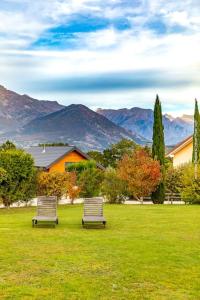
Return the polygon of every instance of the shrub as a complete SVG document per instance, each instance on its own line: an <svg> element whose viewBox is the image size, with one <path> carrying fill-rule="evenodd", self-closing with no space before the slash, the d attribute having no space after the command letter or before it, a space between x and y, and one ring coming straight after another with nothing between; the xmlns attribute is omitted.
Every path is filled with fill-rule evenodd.
<svg viewBox="0 0 200 300"><path fill-rule="evenodd" d="M110 167L105 171L104 178L101 188L102 193L106 198L109 203L121 203L125 201L125 199L127 192L127 187L126 183L117 176L117 173L115 169Z"/></svg>
<svg viewBox="0 0 200 300"><path fill-rule="evenodd" d="M77 182L76 174L73 172L64 173L62 172L55 171L53 172L40 172L37 177L37 195L56 196L59 201L63 196L69 196L73 204L74 199L78 196L80 190L77 186L76 180Z"/></svg>
<svg viewBox="0 0 200 300"><path fill-rule="evenodd" d="M0 176L1 178L0 195L4 205L9 206L14 202L21 200L26 201L34 197L35 193L35 180L36 172L34 167L34 163L32 157L28 154L21 150L13 149L8 150L0 150L0 164L1 172Z"/></svg>
<svg viewBox="0 0 200 300"><path fill-rule="evenodd" d="M186 203L195 204L200 204L200 166L198 166L198 175L196 180L195 181L194 174L194 165L191 163L184 166L181 178L182 184L182 188L180 189L181 195L182 200L186 202Z"/></svg>
<svg viewBox="0 0 200 300"><path fill-rule="evenodd" d="M96 167L96 162L93 160L89 160L87 161L83 161L75 163L72 163L67 166L67 171L69 172L71 172L75 171L78 175L79 174L83 171L87 169L97 168Z"/></svg>
<svg viewBox="0 0 200 300"><path fill-rule="evenodd" d="M78 183L80 187L81 191L80 195L83 197L91 197L98 196L100 192L100 186L102 182L103 178L103 171L96 168L89 168L84 170L80 173L80 174L78 178Z"/></svg>
<svg viewBox="0 0 200 300"><path fill-rule="evenodd" d="M166 191L171 194L176 193L180 193L180 189L182 188L182 181L183 169L181 168L173 168L173 166L172 166L168 168L165 175L165 181Z"/></svg>

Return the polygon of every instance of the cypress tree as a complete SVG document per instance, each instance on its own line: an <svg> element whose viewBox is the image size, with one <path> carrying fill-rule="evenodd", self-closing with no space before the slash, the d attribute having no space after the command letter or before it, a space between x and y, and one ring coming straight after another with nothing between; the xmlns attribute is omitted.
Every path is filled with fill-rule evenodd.
<svg viewBox="0 0 200 300"><path fill-rule="evenodd" d="M164 133L164 129L162 121L162 112L161 103L159 99L159 96L157 94L154 109L154 118L153 133L153 137L152 154L153 158L159 161L161 166L161 170L163 175L163 178L161 182L158 186L155 192L153 192L151 197L154 204L161 204L164 202L165 198L165 187L164 183L165 167L165 152Z"/></svg>
<svg viewBox="0 0 200 300"><path fill-rule="evenodd" d="M199 163L200 157L200 117L199 113L198 104L197 100L195 98L195 104L194 121L194 125L193 142L193 158L192 156L193 163Z"/></svg>

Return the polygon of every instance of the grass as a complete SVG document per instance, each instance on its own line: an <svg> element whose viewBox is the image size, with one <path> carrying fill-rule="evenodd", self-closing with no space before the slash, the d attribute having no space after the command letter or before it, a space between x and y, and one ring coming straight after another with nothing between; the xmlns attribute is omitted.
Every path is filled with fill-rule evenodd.
<svg viewBox="0 0 200 300"><path fill-rule="evenodd" d="M31 219L35 212L35 208L0 209L0 299L55 299L79 299L83 300L88 299L94 300L99 299L150 299L154 300L171 299L200 299L200 206L194 206L112 205L105 205L105 213L108 223L106 229L81 229L82 205L59 207L59 214L60 224L55 228L31 228Z"/></svg>

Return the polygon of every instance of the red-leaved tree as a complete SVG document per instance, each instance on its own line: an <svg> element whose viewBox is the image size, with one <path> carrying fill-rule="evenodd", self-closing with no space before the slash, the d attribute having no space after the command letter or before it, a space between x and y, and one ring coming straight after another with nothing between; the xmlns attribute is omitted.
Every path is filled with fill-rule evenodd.
<svg viewBox="0 0 200 300"><path fill-rule="evenodd" d="M158 161L152 159L150 155L143 149L139 149L134 151L129 155L125 155L122 159L118 164L117 171L119 178L125 181L127 184L129 192L138 200L142 197L148 196L155 190L161 179L161 174L160 165Z"/></svg>

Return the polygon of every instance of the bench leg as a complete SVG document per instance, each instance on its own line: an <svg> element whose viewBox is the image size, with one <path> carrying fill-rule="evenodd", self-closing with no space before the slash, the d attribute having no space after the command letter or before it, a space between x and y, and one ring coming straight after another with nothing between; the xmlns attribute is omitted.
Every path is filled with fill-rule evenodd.
<svg viewBox="0 0 200 300"><path fill-rule="evenodd" d="M84 222L82 218L82 227L84 227Z"/></svg>
<svg viewBox="0 0 200 300"><path fill-rule="evenodd" d="M58 222L58 217L56 220L56 224L58 225L59 221Z"/></svg>
<svg viewBox="0 0 200 300"><path fill-rule="evenodd" d="M106 225L106 221L103 221L104 228Z"/></svg>
<svg viewBox="0 0 200 300"><path fill-rule="evenodd" d="M32 220L32 226L33 228L35 224L35 220Z"/></svg>

